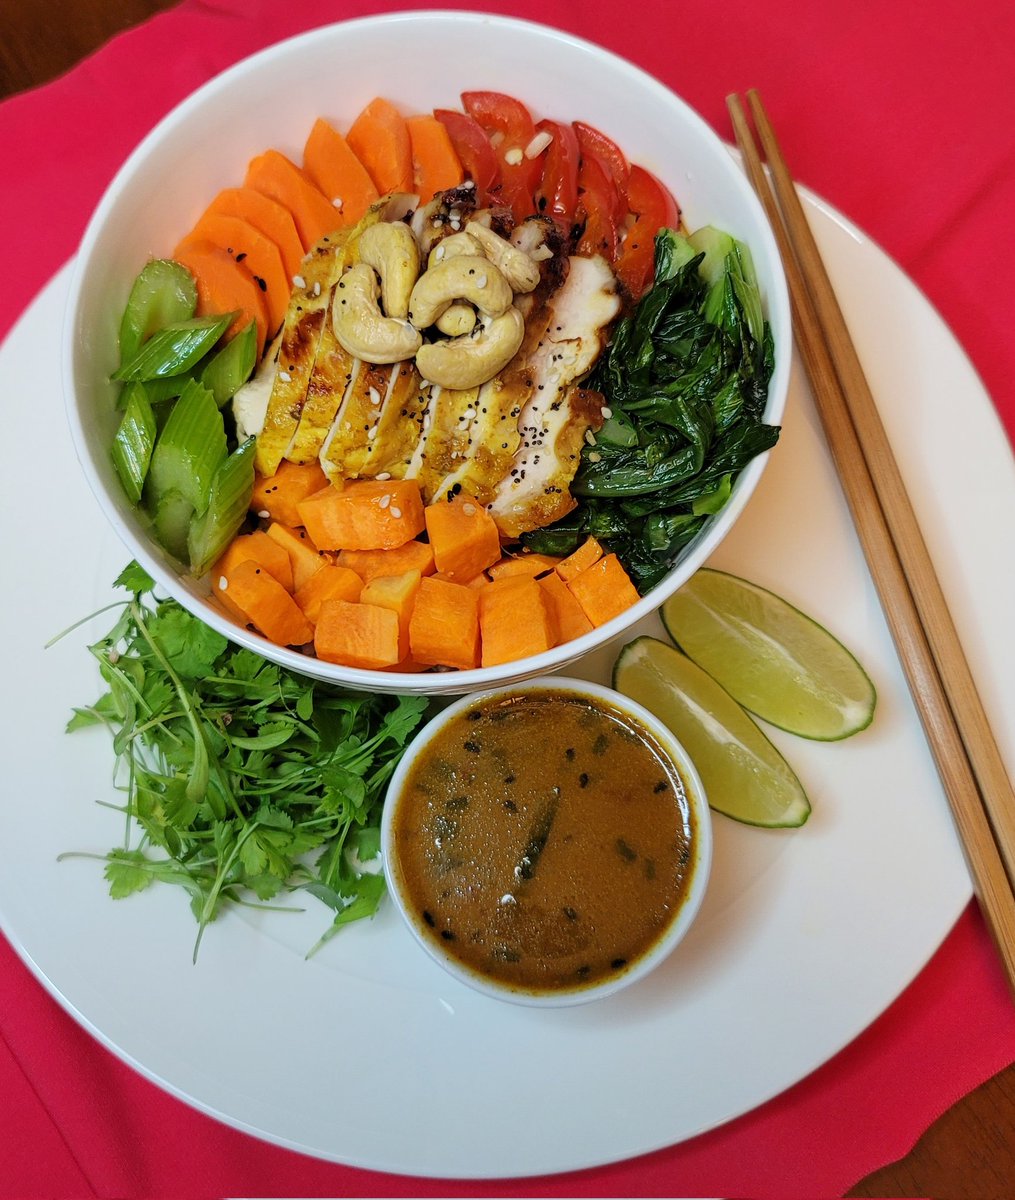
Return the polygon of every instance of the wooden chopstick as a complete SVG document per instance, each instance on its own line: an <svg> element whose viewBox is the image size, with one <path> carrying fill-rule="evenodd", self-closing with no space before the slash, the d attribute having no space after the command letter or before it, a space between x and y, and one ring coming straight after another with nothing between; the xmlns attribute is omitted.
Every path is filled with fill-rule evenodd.
<svg viewBox="0 0 1015 1200"><path fill-rule="evenodd" d="M783 260L793 308L794 330L829 448L941 779L947 796L983 913L1014 992L1015 988L1015 797L877 410L795 188L759 96L753 90L747 95L771 174L771 185L739 97L729 96L728 107L748 175L766 211Z"/></svg>

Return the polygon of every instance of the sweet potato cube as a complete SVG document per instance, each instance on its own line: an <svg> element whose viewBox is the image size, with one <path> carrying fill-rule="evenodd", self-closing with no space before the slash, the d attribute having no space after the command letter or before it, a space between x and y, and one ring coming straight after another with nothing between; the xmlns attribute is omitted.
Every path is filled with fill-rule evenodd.
<svg viewBox="0 0 1015 1200"><path fill-rule="evenodd" d="M399 647L402 660L409 655L409 625L422 577L419 570L410 570L397 575L376 576L364 584L360 598L362 603L371 604L394 611L399 617Z"/></svg>
<svg viewBox="0 0 1015 1200"><path fill-rule="evenodd" d="M550 605L543 590L535 579L516 576L493 582L479 591L479 610L481 637L481 660L484 667L515 661L546 651L557 643L557 631Z"/></svg>
<svg viewBox="0 0 1015 1200"><path fill-rule="evenodd" d="M478 605L480 592L463 585L430 576L421 579L410 623L410 654L416 662L430 666L437 665L470 670L479 664L480 644Z"/></svg>
<svg viewBox="0 0 1015 1200"><path fill-rule="evenodd" d="M641 598L615 553L604 556L574 577L567 586L578 601L590 622L597 627L622 613Z"/></svg>
<svg viewBox="0 0 1015 1200"><path fill-rule="evenodd" d="M222 576L228 577L233 569L242 561L252 560L265 568L288 592L293 590L293 573L290 558L284 549L261 530L235 537L210 570L215 584Z"/></svg>
<svg viewBox="0 0 1015 1200"><path fill-rule="evenodd" d="M398 616L395 612L375 605L350 602L339 599L329 599L322 602L314 637L315 650L319 659L351 667L365 669L381 669L393 666L400 661Z"/></svg>
<svg viewBox="0 0 1015 1200"><path fill-rule="evenodd" d="M366 479L349 482L342 486L332 484L297 504L301 521L314 542L323 550L376 550L397 548L417 537L424 527L423 505L418 483L413 480L381 481Z"/></svg>
<svg viewBox="0 0 1015 1200"><path fill-rule="evenodd" d="M338 554L337 564L353 569L367 584L376 577L398 575L408 571L416 570L422 575L432 574L435 569L433 551L428 542L412 540L399 547L388 550L343 550Z"/></svg>
<svg viewBox="0 0 1015 1200"><path fill-rule="evenodd" d="M603 549L599 542L593 537L588 537L584 543L576 549L573 553L562 560L556 566L556 571L565 582L569 582L581 572L591 566L603 557Z"/></svg>
<svg viewBox="0 0 1015 1200"><path fill-rule="evenodd" d="M302 464L282 461L274 475L269 477L256 476L249 508L262 518L269 518L291 527L301 524L296 505L302 500L325 487L329 482L318 461Z"/></svg>
<svg viewBox="0 0 1015 1200"><path fill-rule="evenodd" d="M359 600L363 585L361 578L353 571L337 565L326 564L318 570L295 592L294 598L312 625L317 623L322 603L329 599L340 599L352 602Z"/></svg>
<svg viewBox="0 0 1015 1200"><path fill-rule="evenodd" d="M558 644L572 640L592 630L593 626L576 598L557 573L553 571L537 580L545 595L555 619L558 632Z"/></svg>
<svg viewBox="0 0 1015 1200"><path fill-rule="evenodd" d="M239 563L227 577L227 587L218 593L223 597L228 594L230 603L236 606L253 626L271 641L282 646L301 646L313 640L313 628L288 591L265 569L249 558Z"/></svg>
<svg viewBox="0 0 1015 1200"><path fill-rule="evenodd" d="M465 493L460 493L449 500L443 499L430 504L425 511L426 528L433 551L437 571L448 578L466 584L501 558L499 534L494 520L483 506Z"/></svg>
<svg viewBox="0 0 1015 1200"><path fill-rule="evenodd" d="M331 556L319 550L305 530L299 527L291 527L279 522L272 522L265 531L266 535L283 548L289 556L293 575L293 589L297 590L303 586L312 575L324 565L333 561Z"/></svg>
<svg viewBox="0 0 1015 1200"><path fill-rule="evenodd" d="M562 560L556 557L537 553L529 553L511 557L506 557L493 564L486 572L491 580L498 580L510 577L536 578L552 571Z"/></svg>

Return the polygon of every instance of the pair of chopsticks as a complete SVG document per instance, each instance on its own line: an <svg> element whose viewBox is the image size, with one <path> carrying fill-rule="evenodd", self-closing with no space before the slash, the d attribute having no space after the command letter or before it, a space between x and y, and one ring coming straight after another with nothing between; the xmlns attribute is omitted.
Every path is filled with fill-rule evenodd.
<svg viewBox="0 0 1015 1200"><path fill-rule="evenodd" d="M876 406L773 129L756 90L745 95L761 147L756 144L741 98L733 94L726 101L748 176L765 209L782 257L792 304L795 336L839 477L949 803L983 913L1012 988L1015 992L1015 797ZM914 847L919 846L919 830L914 830Z"/></svg>

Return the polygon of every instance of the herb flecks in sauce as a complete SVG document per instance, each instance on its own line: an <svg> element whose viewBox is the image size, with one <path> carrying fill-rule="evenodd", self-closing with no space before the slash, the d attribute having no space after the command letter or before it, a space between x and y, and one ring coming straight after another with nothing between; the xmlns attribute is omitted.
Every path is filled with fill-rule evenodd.
<svg viewBox="0 0 1015 1200"><path fill-rule="evenodd" d="M470 707L434 736L429 748L408 774L393 826L393 863L422 933L471 970L526 992L589 987L637 962L669 927L688 891L695 829L683 781L657 743L626 714L594 697L563 691L519 692ZM454 811L454 860L448 856L449 809Z"/></svg>

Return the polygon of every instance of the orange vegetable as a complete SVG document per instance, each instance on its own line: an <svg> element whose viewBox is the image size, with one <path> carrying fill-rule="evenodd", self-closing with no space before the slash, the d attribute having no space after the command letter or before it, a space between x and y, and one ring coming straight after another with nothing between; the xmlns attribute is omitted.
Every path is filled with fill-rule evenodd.
<svg viewBox="0 0 1015 1200"><path fill-rule="evenodd" d="M496 524L486 509L466 493L461 492L450 500L443 499L429 505L425 511L426 527L438 572L457 582L467 583L500 559L500 541Z"/></svg>
<svg viewBox="0 0 1015 1200"><path fill-rule="evenodd" d="M482 666L486 667L514 661L546 651L557 643L557 630L550 604L544 591L534 579L516 576L493 582L479 592L479 613L482 653Z"/></svg>
<svg viewBox="0 0 1015 1200"><path fill-rule="evenodd" d="M321 238L335 231L340 225L337 212L331 203L310 180L303 171L278 151L269 150L250 161L244 184L280 203L291 212L305 251L309 251Z"/></svg>
<svg viewBox="0 0 1015 1200"><path fill-rule="evenodd" d="M326 550L375 550L396 548L416 537L424 527L423 505L418 485L414 480L375 481L371 479L351 481L342 486L332 484L297 504L301 519L314 543Z"/></svg>
<svg viewBox="0 0 1015 1200"><path fill-rule="evenodd" d="M271 641L283 646L301 646L313 640L313 628L290 594L272 575L253 560L245 560L237 565L228 577L226 590L219 592L223 597L228 594L230 602L243 612L250 623Z"/></svg>
<svg viewBox="0 0 1015 1200"><path fill-rule="evenodd" d="M215 213L241 219L260 231L278 247L288 279L299 274L304 251L292 214L281 204L266 195L251 188L240 187L223 189L214 199L204 215Z"/></svg>
<svg viewBox="0 0 1015 1200"><path fill-rule="evenodd" d="M393 611L371 604L353 603L339 599L330 599L322 603L314 639L317 656L324 660L355 668L378 669L395 666L400 660L398 615Z"/></svg>
<svg viewBox="0 0 1015 1200"><path fill-rule="evenodd" d="M409 626L422 576L418 570L409 570L396 575L377 576L364 585L360 597L361 603L374 605L391 610L397 614L399 622L399 661L406 659L409 654Z"/></svg>
<svg viewBox="0 0 1015 1200"><path fill-rule="evenodd" d="M209 241L186 240L177 246L172 257L188 269L195 278L198 296L197 315L212 315L238 311L238 316L225 335L230 338L253 320L257 325L259 353L264 349L268 328L268 312L264 297L249 271L242 263L238 263L223 249Z"/></svg>
<svg viewBox="0 0 1015 1200"><path fill-rule="evenodd" d="M569 582L581 572L591 566L603 556L603 548L594 537L590 537L570 555L556 565L556 571L565 582Z"/></svg>
<svg viewBox="0 0 1015 1200"><path fill-rule="evenodd" d="M479 616L478 609L480 592L463 585L425 576L420 583L410 622L409 634L411 656L417 662L428 666L437 665L469 670L478 665L480 652Z"/></svg>
<svg viewBox="0 0 1015 1200"><path fill-rule="evenodd" d="M289 556L293 572L293 588L298 591L319 569L333 561L331 556L319 550L304 529L298 527L294 528L274 520L265 530L266 535L284 548Z"/></svg>
<svg viewBox="0 0 1015 1200"><path fill-rule="evenodd" d="M251 511L289 526L299 525L300 521L296 506L298 502L327 486L328 480L318 462L298 465L283 459L274 475L269 477L256 476L250 506Z"/></svg>
<svg viewBox="0 0 1015 1200"><path fill-rule="evenodd" d="M305 172L326 198L331 201L341 225L349 225L358 221L372 203L378 199L378 192L369 174L352 149L345 137L322 118L317 118L304 147L303 164Z"/></svg>
<svg viewBox="0 0 1015 1200"><path fill-rule="evenodd" d="M235 260L247 268L265 296L270 332L272 336L281 326L285 318L291 290L291 281L285 270L278 247L268 238L247 222L239 218L217 213L205 213L184 242L191 239L211 242L227 252Z"/></svg>
<svg viewBox="0 0 1015 1200"><path fill-rule="evenodd" d="M319 619L322 603L326 600L337 599L353 602L359 601L364 582L354 572L338 565L325 564L295 591L294 599L311 623L316 625Z"/></svg>
<svg viewBox="0 0 1015 1200"><path fill-rule="evenodd" d="M387 550L342 550L337 557L338 564L356 571L366 584L378 576L390 576L413 570L417 571L422 575L434 574L435 567L432 547L428 543L411 539L402 546Z"/></svg>
<svg viewBox="0 0 1015 1200"><path fill-rule="evenodd" d="M537 579L538 584L543 588L556 621L558 632L558 644L572 640L592 630L593 626L578 601L561 578L555 571Z"/></svg>
<svg viewBox="0 0 1015 1200"><path fill-rule="evenodd" d="M409 117L406 121L410 141L413 175L413 191L419 194L421 204L427 204L436 193L458 186L464 178L462 167L445 126L431 114Z"/></svg>
<svg viewBox="0 0 1015 1200"><path fill-rule="evenodd" d="M380 97L370 102L356 119L346 135L346 140L356 156L365 167L380 195L392 192L413 192L412 154L408 128L404 118L393 104Z"/></svg>
<svg viewBox="0 0 1015 1200"><path fill-rule="evenodd" d="M488 569L486 574L493 580L497 580L512 577L534 578L553 570L561 560L555 557L537 553L530 553L502 559Z"/></svg>
<svg viewBox="0 0 1015 1200"><path fill-rule="evenodd" d="M579 603L590 622L597 627L623 612L639 600L639 595L616 555L610 554L604 556L573 578L567 585Z"/></svg>
<svg viewBox="0 0 1015 1200"><path fill-rule="evenodd" d="M240 562L250 560L265 568L288 592L293 590L293 573L290 559L284 548L259 529L252 533L236 536L211 569L211 576L216 585L221 576L228 577Z"/></svg>

